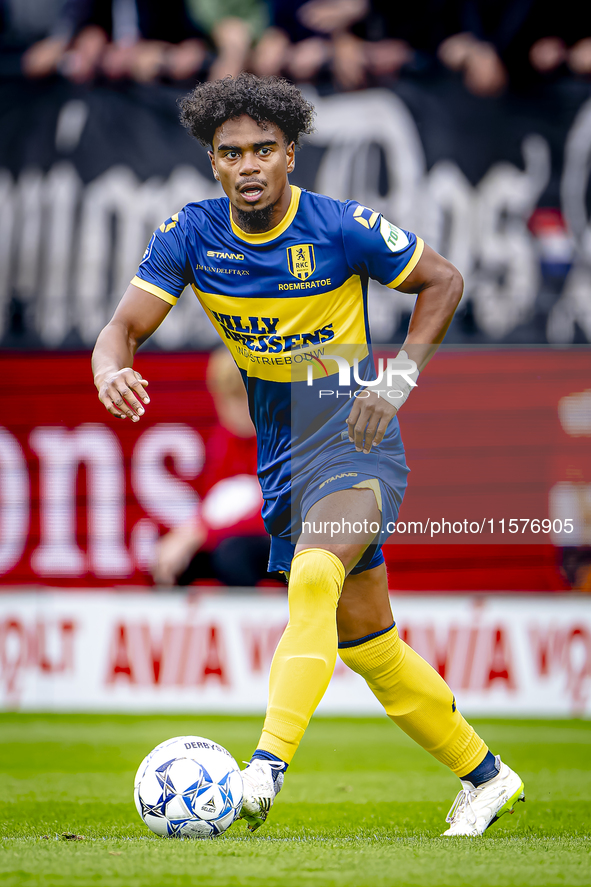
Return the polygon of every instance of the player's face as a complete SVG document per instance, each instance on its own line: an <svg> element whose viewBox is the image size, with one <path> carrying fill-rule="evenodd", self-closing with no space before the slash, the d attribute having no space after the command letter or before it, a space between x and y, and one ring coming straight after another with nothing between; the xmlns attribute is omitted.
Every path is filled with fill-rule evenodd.
<svg viewBox="0 0 591 887"><path fill-rule="evenodd" d="M253 219L260 217L264 229L268 230L279 223L287 211L291 197L287 175L293 170L295 163L293 142L287 146L282 131L273 123L259 123L246 115L227 121L214 132L213 151L209 153L214 175L220 182L234 209L238 211L238 221L245 213L253 214Z"/></svg>

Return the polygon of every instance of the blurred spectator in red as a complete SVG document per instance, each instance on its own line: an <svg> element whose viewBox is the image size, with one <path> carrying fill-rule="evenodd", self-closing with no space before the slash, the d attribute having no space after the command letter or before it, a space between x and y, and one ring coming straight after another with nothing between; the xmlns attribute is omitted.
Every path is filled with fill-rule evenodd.
<svg viewBox="0 0 591 887"><path fill-rule="evenodd" d="M256 442L255 431L249 415L247 397L241 377L232 357L224 346L212 352L207 369L207 386L214 400L219 422L207 442L205 467L200 479L199 491L202 498L198 512L191 521L170 531L158 541L152 571L155 582L162 585L186 585L196 579L215 579L229 586L253 586L268 576L269 538L265 531L261 516L262 498L256 474Z"/></svg>

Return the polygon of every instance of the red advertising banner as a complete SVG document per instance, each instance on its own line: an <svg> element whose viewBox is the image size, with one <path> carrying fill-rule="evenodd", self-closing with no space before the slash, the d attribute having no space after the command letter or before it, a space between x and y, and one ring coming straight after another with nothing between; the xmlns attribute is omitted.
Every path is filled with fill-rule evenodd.
<svg viewBox="0 0 591 887"><path fill-rule="evenodd" d="M151 546L159 533L190 518L198 502L198 479L203 469L207 436L215 422L215 411L204 381L208 355L144 355L138 364L149 382L152 401L148 414L138 425L111 417L98 401L91 377L89 355L21 354L0 357L0 490L0 578L4 584L92 585L97 586L152 584L147 571Z"/></svg>
<svg viewBox="0 0 591 887"><path fill-rule="evenodd" d="M420 378L418 387L400 413L400 422L411 473L399 520L385 550L392 588L412 590L564 590L566 586L557 566L560 549L591 546L591 349L441 350ZM151 405L141 423L117 420L104 411L92 386L88 354L5 354L0 357L0 581L1 585L138 586L151 584L148 565L156 536L191 517L199 501L199 479L204 467L205 445L216 420L213 404L204 382L207 354L140 354L136 365L150 382Z"/></svg>

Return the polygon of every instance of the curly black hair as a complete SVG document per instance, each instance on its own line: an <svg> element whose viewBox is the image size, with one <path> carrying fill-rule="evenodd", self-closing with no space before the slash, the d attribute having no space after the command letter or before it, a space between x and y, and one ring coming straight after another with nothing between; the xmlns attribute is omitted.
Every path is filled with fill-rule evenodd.
<svg viewBox="0 0 591 887"><path fill-rule="evenodd" d="M288 142L298 144L300 136L313 132L314 106L304 98L299 89L285 79L271 76L262 78L244 72L235 78L227 77L220 80L198 84L190 94L179 101L181 122L197 140L207 147L212 146L215 130L228 120L247 115L259 123L270 122L278 126Z"/></svg>

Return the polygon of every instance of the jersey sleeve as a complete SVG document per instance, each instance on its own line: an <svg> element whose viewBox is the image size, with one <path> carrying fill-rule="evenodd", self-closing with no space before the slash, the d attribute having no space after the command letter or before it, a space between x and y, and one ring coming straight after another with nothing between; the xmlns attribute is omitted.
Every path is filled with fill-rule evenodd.
<svg viewBox="0 0 591 887"><path fill-rule="evenodd" d="M184 225L184 212L174 215L161 225L154 233L147 247L137 273L130 283L147 291L174 306L186 285L190 282L187 270Z"/></svg>
<svg viewBox="0 0 591 887"><path fill-rule="evenodd" d="M366 273L373 279L393 289L402 284L416 266L423 252L424 242L414 234L397 227L384 218L380 213L354 202L350 202L345 205L342 224L343 242L349 266L358 274Z"/></svg>

